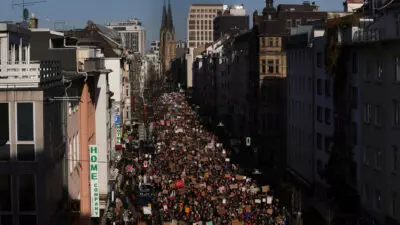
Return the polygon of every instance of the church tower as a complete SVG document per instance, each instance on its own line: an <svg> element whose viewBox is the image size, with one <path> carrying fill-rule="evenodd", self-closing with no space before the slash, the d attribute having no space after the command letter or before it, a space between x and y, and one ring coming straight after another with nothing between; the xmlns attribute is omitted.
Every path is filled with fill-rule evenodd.
<svg viewBox="0 0 400 225"><path fill-rule="evenodd" d="M160 32L160 56L161 68L161 72L163 75L167 75L166 74L170 61L176 57L176 38L174 26L173 24L172 9L170 0L168 2L168 14L167 11L165 0L164 1L162 17L162 22Z"/></svg>

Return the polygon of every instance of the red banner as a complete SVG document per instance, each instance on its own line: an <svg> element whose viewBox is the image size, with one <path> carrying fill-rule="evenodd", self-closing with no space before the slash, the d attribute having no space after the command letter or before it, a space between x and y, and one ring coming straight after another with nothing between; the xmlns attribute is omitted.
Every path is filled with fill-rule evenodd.
<svg viewBox="0 0 400 225"><path fill-rule="evenodd" d="M183 188L184 186L184 181L182 180L176 180L175 183L176 188Z"/></svg>

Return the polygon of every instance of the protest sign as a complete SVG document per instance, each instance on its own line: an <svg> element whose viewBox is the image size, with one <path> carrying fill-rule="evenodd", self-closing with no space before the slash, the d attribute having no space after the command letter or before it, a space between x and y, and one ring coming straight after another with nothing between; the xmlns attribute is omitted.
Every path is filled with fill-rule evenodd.
<svg viewBox="0 0 400 225"><path fill-rule="evenodd" d="M143 206L143 214L147 215L151 215L152 214L151 207L152 206Z"/></svg>

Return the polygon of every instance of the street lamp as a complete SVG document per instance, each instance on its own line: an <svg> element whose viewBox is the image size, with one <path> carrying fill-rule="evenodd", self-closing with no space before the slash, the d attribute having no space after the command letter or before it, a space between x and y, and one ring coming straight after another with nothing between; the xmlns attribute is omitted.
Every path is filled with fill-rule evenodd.
<svg viewBox="0 0 400 225"><path fill-rule="evenodd" d="M221 122L219 122L217 126L218 127L224 127L224 124Z"/></svg>

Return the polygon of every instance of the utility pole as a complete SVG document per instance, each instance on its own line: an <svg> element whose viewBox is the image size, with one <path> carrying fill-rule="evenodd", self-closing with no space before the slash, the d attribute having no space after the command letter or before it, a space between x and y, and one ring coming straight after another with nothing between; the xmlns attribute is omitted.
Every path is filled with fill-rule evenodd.
<svg viewBox="0 0 400 225"><path fill-rule="evenodd" d="M13 1L12 3L12 7L21 7L22 9L22 17L23 21L27 21L29 16L29 12L27 8L25 7L27 6L36 5L34 4L46 2L45 0L37 1L33 1L27 2L24 0L21 1L23 2L17 2Z"/></svg>

